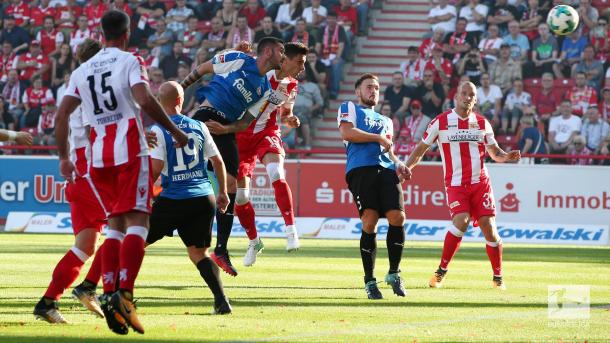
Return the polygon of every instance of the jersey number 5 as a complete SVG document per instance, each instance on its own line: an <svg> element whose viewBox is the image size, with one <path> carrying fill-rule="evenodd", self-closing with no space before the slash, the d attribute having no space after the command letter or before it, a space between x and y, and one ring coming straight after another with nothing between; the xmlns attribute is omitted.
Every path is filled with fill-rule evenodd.
<svg viewBox="0 0 610 343"><path fill-rule="evenodd" d="M199 154L199 148L195 145L198 141L195 133L191 132L187 134L188 138L188 143L184 147L180 148L176 148L176 166L174 166L174 172L184 171L188 168L190 170L198 164L200 159ZM184 154L193 157L192 161L186 165L184 161ZM193 145L193 148L191 148L191 141Z"/></svg>
<svg viewBox="0 0 610 343"><path fill-rule="evenodd" d="M106 78L111 76L111 71L101 74L101 86L102 94L109 93L110 103L104 100L104 104L108 111L113 111L117 108L118 104L112 87L106 85ZM89 82L89 86L92 97L94 108L94 114L98 115L104 112L100 107L98 101L97 94L95 88L95 75L91 75L86 78Z"/></svg>

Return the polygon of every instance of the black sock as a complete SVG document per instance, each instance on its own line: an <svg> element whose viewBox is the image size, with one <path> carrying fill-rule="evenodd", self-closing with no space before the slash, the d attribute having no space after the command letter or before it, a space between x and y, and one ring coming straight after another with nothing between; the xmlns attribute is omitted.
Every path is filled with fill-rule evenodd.
<svg viewBox="0 0 610 343"><path fill-rule="evenodd" d="M236 193L228 193L229 200L229 204L225 213L216 212L217 230L217 241L215 249L215 253L222 253L226 251L228 242L231 232L233 224L234 215L233 215Z"/></svg>
<svg viewBox="0 0 610 343"><path fill-rule="evenodd" d="M54 302L55 304L55 300L50 298L44 297L42 297L42 301L43 301L45 305L49 306L53 304Z"/></svg>
<svg viewBox="0 0 610 343"><path fill-rule="evenodd" d="M221 280L219 276L219 270L217 265L209 257L205 257L205 258L198 262L196 266L200 273L200 274L214 295L215 299L224 296L223 286Z"/></svg>
<svg viewBox="0 0 610 343"><path fill-rule="evenodd" d="M387 234L386 241L389 259L389 273L395 273L399 272L399 268L402 256L403 248L404 248L405 234L404 228L401 226L396 226L390 225Z"/></svg>
<svg viewBox="0 0 610 343"><path fill-rule="evenodd" d="M97 285L90 281L86 279L80 284L85 288L95 290Z"/></svg>
<svg viewBox="0 0 610 343"><path fill-rule="evenodd" d="M360 252L364 270L365 274L365 283L374 280L373 272L374 273L376 253L377 247L376 237L376 233L370 234L363 231L361 236L360 243Z"/></svg>

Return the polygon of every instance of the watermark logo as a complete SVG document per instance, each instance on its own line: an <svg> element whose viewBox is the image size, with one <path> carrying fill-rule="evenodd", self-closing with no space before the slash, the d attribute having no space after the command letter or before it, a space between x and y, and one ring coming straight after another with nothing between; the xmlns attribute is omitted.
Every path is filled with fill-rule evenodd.
<svg viewBox="0 0 610 343"><path fill-rule="evenodd" d="M580 285L548 285L548 312L549 326L555 327L562 326L588 326L588 320L590 317L590 286Z"/></svg>

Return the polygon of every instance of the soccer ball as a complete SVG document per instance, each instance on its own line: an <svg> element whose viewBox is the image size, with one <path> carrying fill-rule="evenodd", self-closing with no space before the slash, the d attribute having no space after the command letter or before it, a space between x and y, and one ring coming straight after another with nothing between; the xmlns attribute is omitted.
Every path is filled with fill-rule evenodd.
<svg viewBox="0 0 610 343"><path fill-rule="evenodd" d="M566 35L570 34L575 31L578 26L579 22L579 16L577 12L573 7L566 5L558 5L553 7L549 13L547 19L547 23L549 26L551 31L558 35Z"/></svg>

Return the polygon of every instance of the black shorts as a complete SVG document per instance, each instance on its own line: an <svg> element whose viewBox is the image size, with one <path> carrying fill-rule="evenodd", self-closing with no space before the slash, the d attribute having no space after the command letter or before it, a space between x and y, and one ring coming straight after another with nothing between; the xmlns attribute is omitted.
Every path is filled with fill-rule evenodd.
<svg viewBox="0 0 610 343"><path fill-rule="evenodd" d="M173 237L173 231L178 230L179 235L186 247L193 246L200 248L205 248L210 247L212 236L212 226L215 213L215 198L212 194L207 196L197 197L186 199L172 199L159 196L153 205L152 212L150 219L150 228L146 242L152 244L166 236Z"/></svg>
<svg viewBox="0 0 610 343"><path fill-rule="evenodd" d="M239 159L236 139L234 133L219 135L211 135L215 143L224 162L227 173L237 178L238 173ZM223 113L211 107L201 106L191 118L203 122L210 120L218 121L221 124L226 125L231 123L226 118ZM208 169L212 171L211 162L208 162Z"/></svg>
<svg viewBox="0 0 610 343"><path fill-rule="evenodd" d="M391 210L399 210L404 211L404 200L400 183L396 171L378 166L367 166L353 169L346 175L346 179L349 189L352 194L360 216L362 216L364 209L371 209L377 211L380 218L384 218L386 213Z"/></svg>

